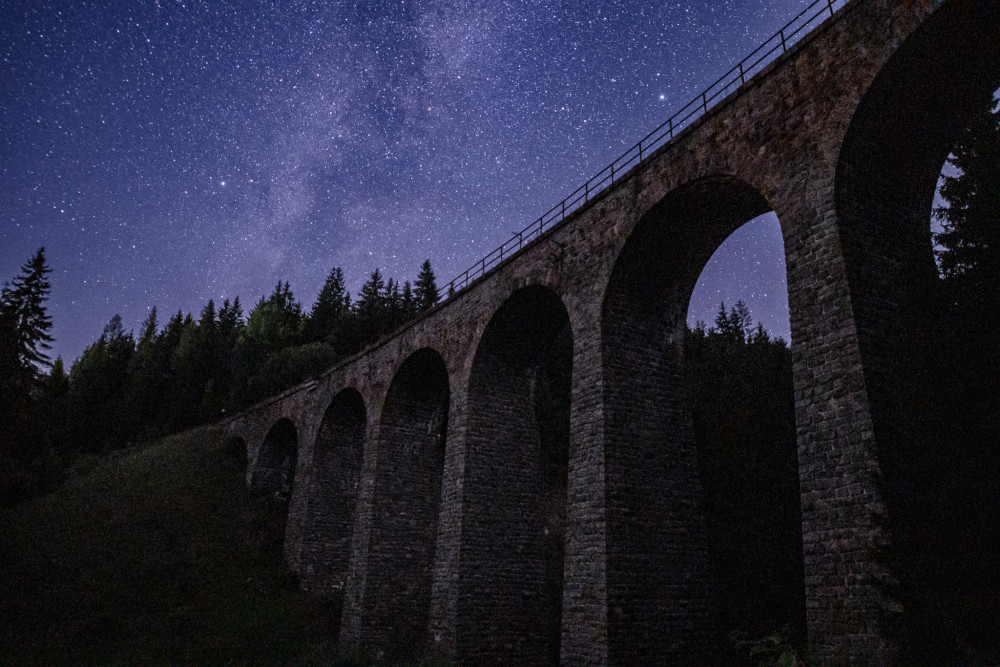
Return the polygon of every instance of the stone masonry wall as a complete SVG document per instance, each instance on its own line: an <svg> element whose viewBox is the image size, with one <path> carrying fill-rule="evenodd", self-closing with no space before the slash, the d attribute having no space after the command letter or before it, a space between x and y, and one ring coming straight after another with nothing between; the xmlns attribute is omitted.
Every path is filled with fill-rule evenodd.
<svg viewBox="0 0 1000 667"><path fill-rule="evenodd" d="M421 349L404 364L389 390L378 434L380 450L376 467L372 526L365 594L365 644L394 656L422 655L425 651L443 465L448 403L448 379L443 363L437 353Z"/></svg>
<svg viewBox="0 0 1000 667"><path fill-rule="evenodd" d="M308 506L303 521L303 540L301 550L300 580L304 588L320 595L341 595L345 589L350 562L351 547L363 458L364 439L367 423L365 407L359 393L353 389L346 389L337 394L326 411L317 434L309 481Z"/></svg>
<svg viewBox="0 0 1000 667"><path fill-rule="evenodd" d="M463 526L459 600L457 657L468 664L512 663L521 664L551 664L558 661L563 578L570 369L572 345L566 312L554 293L533 286L517 292L491 321L477 354L470 383L468 446L464 508L474 519Z"/></svg>

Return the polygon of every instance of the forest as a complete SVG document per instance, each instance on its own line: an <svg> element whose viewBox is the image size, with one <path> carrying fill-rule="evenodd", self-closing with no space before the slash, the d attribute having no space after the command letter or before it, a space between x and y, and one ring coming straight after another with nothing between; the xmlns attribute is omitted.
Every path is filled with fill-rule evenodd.
<svg viewBox="0 0 1000 667"><path fill-rule="evenodd" d="M51 321L43 306L50 288L46 275L50 272L42 247L23 267L20 275L3 288L0 315L0 398L0 421L10 426L0 433L0 506L8 506L58 485L64 471L81 455L97 456L221 418L316 375L436 306L440 297L431 263L425 260L414 283L385 279L378 269L372 272L354 300L345 289L342 268L332 269L311 309L306 313L287 283L278 283L271 294L260 299L245 317L239 297L218 306L210 299L197 318L178 310L161 325L155 306L137 333L125 330L120 315L113 316L102 333L67 370L62 358L48 359Z"/></svg>

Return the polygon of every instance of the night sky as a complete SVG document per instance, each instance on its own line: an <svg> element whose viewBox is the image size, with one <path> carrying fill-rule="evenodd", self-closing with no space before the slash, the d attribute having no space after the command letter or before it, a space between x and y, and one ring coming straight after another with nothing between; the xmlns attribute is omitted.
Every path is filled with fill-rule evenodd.
<svg viewBox="0 0 1000 667"><path fill-rule="evenodd" d="M246 312L280 280L287 281L307 312L331 267L342 266L353 294L374 267L398 279L414 279L423 260L429 258L442 285L544 212L678 109L806 6L809 0L714 0L627 2L501 2L495 1L316 3L189 1L50 2L5 0L0 9L0 281L11 280L39 246L46 246L52 287L48 308L54 322L52 356L76 359L116 312L135 331L155 304L162 324L178 308L197 315L208 299L240 297ZM715 254L692 300L691 318L712 321L720 299L744 298L771 332L789 338L784 267L778 223L772 214L742 228Z"/></svg>

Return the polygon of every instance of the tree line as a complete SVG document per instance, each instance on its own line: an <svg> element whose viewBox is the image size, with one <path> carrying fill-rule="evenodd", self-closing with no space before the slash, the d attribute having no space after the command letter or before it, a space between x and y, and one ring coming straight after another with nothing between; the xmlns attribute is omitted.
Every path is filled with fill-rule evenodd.
<svg viewBox="0 0 1000 667"><path fill-rule="evenodd" d="M126 330L119 314L112 317L101 334L68 369L62 359L50 360L52 322L43 305L50 291L44 247L23 266L20 274L4 287L0 301L0 421L8 426L0 435L0 505L7 505L56 484L67 465L82 454L100 455L129 443L149 440L225 416L314 376L436 306L440 297L431 263L425 260L414 283L387 278L376 268L354 299L346 289L343 271L337 266L329 274L312 308L306 313L286 281L256 303L245 317L239 297L217 304L210 299L197 317L177 311L162 324L154 306L137 334Z"/></svg>

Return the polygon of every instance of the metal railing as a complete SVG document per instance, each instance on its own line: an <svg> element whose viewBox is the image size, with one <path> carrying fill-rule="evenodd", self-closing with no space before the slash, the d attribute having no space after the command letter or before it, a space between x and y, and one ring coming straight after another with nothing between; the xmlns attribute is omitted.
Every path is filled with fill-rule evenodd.
<svg viewBox="0 0 1000 667"><path fill-rule="evenodd" d="M835 14L836 10L846 5L849 0L816 0L745 58L673 115L565 198L511 238L442 287L444 299L450 298L491 269L517 253L529 242L585 204L598 193L609 187L634 166L640 163L660 147L669 142L681 131L688 127L709 111L716 101L741 87L752 77L798 42L803 36Z"/></svg>

